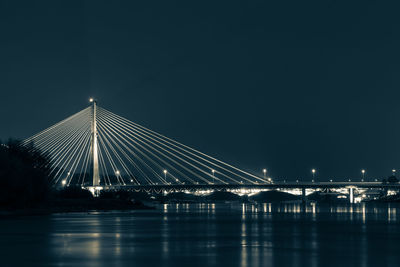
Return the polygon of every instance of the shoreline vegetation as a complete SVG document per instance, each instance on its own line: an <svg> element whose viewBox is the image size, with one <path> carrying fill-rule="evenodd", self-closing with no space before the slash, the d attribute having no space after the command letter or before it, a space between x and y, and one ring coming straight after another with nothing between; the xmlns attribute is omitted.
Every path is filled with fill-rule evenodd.
<svg viewBox="0 0 400 267"><path fill-rule="evenodd" d="M164 195L163 193L157 194L122 191L115 192L107 191L101 191L99 197L94 197L91 192L80 187L66 187L59 189L52 187L50 158L32 146L21 146L19 142L11 140L6 144L0 143L0 216L37 215L43 215L55 213L124 210L132 210L155 209L155 205L166 203L219 203L230 202L253 203L297 203L303 201L301 196L275 190L263 191L253 195L240 195L225 191L214 191L207 195L197 195L192 193L174 192ZM348 200L343 194L315 192L307 196L307 202L335 204L347 204ZM369 202L379 202L400 203L400 194L387 196L381 195ZM388 182L399 182L394 177Z"/></svg>

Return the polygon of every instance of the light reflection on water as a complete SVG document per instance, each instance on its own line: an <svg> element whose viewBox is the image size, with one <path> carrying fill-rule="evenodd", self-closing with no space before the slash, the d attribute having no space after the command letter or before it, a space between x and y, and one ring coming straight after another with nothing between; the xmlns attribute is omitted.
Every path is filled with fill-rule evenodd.
<svg viewBox="0 0 400 267"><path fill-rule="evenodd" d="M59 214L43 217L29 217L0 220L0 246L1 266L175 266L238 266L242 267L259 266L386 266L397 266L400 261L399 248L400 228L397 214L400 206L392 204L382 205L365 204L332 206L313 204L210 204L172 204L160 205L157 210L124 212L100 212Z"/></svg>

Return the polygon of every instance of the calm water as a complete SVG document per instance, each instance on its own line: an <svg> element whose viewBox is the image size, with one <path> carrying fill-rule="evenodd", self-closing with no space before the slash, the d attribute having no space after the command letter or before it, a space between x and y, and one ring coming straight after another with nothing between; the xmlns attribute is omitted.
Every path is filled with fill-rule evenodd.
<svg viewBox="0 0 400 267"><path fill-rule="evenodd" d="M15 219L1 219L0 224L0 266L172 266L311 266L400 266L400 207L393 205L369 206L361 205L335 207L288 204L284 205L200 204L192 205L160 205L157 211L112 212L108 213L98 212L66 214L60 214L43 217L26 217Z"/></svg>

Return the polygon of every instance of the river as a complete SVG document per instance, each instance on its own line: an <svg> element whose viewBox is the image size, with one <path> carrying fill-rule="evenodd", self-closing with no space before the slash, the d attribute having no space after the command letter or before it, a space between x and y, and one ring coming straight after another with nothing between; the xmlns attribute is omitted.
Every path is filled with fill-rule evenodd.
<svg viewBox="0 0 400 267"><path fill-rule="evenodd" d="M45 216L32 216L4 219L0 220L0 266L91 266L95 267L126 266L164 266L169 267L192 266L308 266L333 266L337 267L352 266L379 266L396 267L400 266L400 229L399 218L400 206L392 204L360 204L344 206L334 206L290 204L233 204L177 204L159 205L156 210L147 210L123 212L99 212L56 214Z"/></svg>

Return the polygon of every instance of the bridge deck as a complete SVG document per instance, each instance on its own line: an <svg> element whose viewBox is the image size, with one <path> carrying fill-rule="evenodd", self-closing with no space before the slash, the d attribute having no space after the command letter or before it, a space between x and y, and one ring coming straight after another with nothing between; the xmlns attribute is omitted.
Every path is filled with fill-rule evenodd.
<svg viewBox="0 0 400 267"><path fill-rule="evenodd" d="M242 188L249 189L326 189L333 188L331 189L344 188L367 188L371 189L375 188L386 189L400 189L400 184L383 184L380 182L316 182L314 183L295 182L291 183L284 183L262 184L230 184L232 185L224 184L187 184L165 185L122 185L104 186L103 189L108 190L133 190L137 191L146 190L156 190L154 191L165 190L213 190L240 189Z"/></svg>

